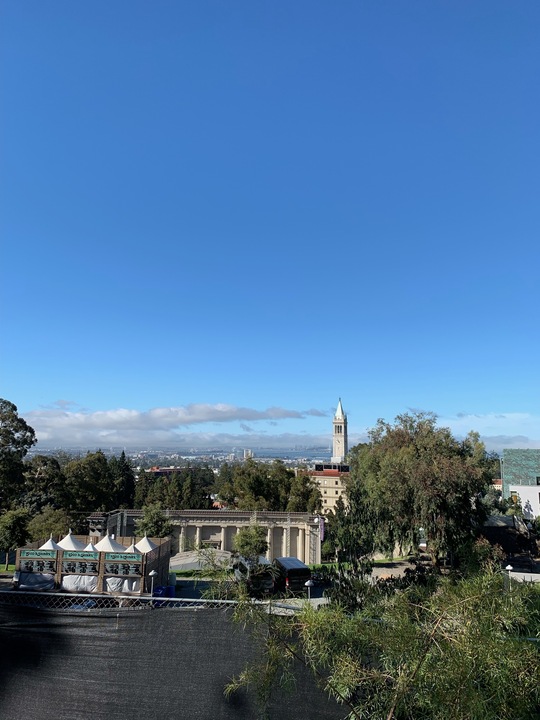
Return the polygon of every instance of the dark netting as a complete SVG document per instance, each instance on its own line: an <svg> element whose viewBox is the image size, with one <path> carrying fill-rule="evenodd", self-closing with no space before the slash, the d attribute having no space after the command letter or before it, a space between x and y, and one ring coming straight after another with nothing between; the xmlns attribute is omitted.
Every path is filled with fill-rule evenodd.
<svg viewBox="0 0 540 720"><path fill-rule="evenodd" d="M176 718L194 720L254 720L258 714L252 693L242 691L228 700L222 690L233 675L237 675L258 651L255 642L246 630L232 621L230 608L139 608L57 610L0 604L0 719L8 720L167 720ZM300 667L296 688L291 694L278 690L268 716L273 720L315 717L319 720L342 718L346 713L317 688L312 677Z"/></svg>

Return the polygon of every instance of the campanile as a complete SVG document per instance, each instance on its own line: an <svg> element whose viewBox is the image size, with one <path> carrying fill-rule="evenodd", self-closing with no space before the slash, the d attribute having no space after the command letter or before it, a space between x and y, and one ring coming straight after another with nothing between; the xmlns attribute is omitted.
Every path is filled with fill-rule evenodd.
<svg viewBox="0 0 540 720"><path fill-rule="evenodd" d="M341 400L340 398L333 421L333 454L331 460L332 463L340 464L345 462L346 457L348 450L347 421L347 417L343 410Z"/></svg>

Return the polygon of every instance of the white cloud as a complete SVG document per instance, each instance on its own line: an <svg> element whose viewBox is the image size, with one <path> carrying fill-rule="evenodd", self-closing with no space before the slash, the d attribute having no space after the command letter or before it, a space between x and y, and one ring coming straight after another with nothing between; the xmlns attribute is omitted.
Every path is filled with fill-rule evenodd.
<svg viewBox="0 0 540 720"><path fill-rule="evenodd" d="M55 407L42 408L26 413L25 419L35 430L41 447L75 447L93 449L100 447L135 447L139 448L166 447L257 447L290 448L296 446L331 446L331 423L329 419L327 432L312 434L298 426L309 417L328 417L332 414L317 410L294 410L276 407L260 410L225 404L192 404L184 406L159 408L143 411L121 408L104 411L89 411L67 401L59 401ZM450 427L455 437L463 437L471 430L478 431L488 450L500 452L505 448L540 448L540 416L517 412L479 414L462 412L456 415L438 418L438 425ZM279 433L279 427L284 420L296 420L298 428L294 433ZM349 447L367 440L366 434L356 435L350 432ZM231 432L218 431L217 427L231 424ZM217 431L209 431L213 424Z"/></svg>
<svg viewBox="0 0 540 720"><path fill-rule="evenodd" d="M508 412L510 413L491 413L485 414L459 413L455 416L437 418L439 425L449 427L456 436L463 437L471 430L478 431L487 449L499 452L506 448L540 448L540 416L524 413Z"/></svg>
<svg viewBox="0 0 540 720"><path fill-rule="evenodd" d="M278 420L292 419L302 420L309 416L325 416L324 412L312 409L301 411L275 407L259 410L225 404L191 404L186 406L157 408L146 411L131 410L122 408L105 411L89 411L82 409L68 409L74 404L61 401L54 407L42 408L26 413L25 418L34 429L41 445L60 447L95 447L105 444L109 446L134 446L143 447L179 445L198 446L237 444L247 441L248 436L220 433L189 432L189 428L204 424L239 423L240 429L249 434L249 443L261 443L270 447L274 441L282 445L286 442L308 444L306 437L298 435L298 440L282 434L271 436L254 430L251 424L263 421L274 426Z"/></svg>

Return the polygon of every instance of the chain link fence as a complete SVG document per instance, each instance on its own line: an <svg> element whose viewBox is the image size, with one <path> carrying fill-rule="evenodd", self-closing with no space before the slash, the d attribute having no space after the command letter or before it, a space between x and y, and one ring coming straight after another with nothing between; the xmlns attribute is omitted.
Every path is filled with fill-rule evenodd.
<svg viewBox="0 0 540 720"><path fill-rule="evenodd" d="M64 611L71 612L113 610L150 610L161 609L174 610L193 609L202 610L234 608L238 603L234 600L224 600L197 598L179 598L99 595L64 593L54 593L32 592L12 590L0 590L0 606L23 607L45 610ZM270 601L263 602L252 600L253 604L264 608L269 612L284 614L292 614L299 611L299 607L295 605Z"/></svg>

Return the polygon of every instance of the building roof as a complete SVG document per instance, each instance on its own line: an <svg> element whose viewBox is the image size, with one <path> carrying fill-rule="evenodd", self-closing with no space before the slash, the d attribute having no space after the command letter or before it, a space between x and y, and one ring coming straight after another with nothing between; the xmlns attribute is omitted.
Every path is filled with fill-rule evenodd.
<svg viewBox="0 0 540 720"><path fill-rule="evenodd" d="M338 470L324 470L322 471L310 471L309 474L312 477L332 477L339 478L344 475L348 475L348 472L342 472Z"/></svg>

